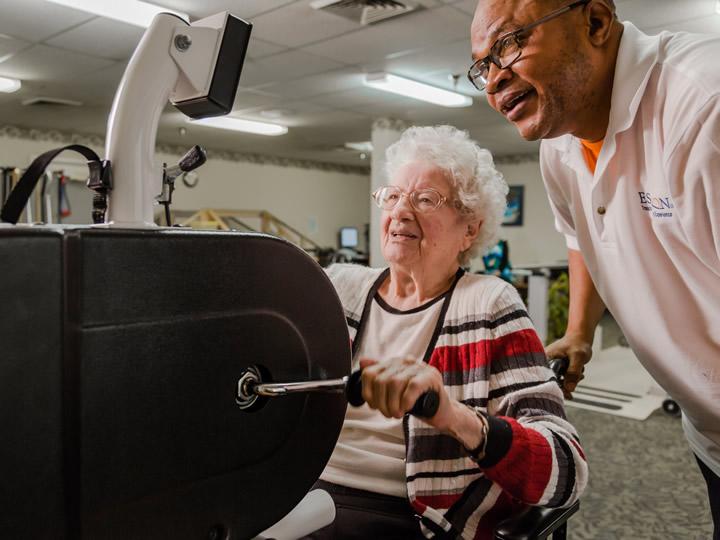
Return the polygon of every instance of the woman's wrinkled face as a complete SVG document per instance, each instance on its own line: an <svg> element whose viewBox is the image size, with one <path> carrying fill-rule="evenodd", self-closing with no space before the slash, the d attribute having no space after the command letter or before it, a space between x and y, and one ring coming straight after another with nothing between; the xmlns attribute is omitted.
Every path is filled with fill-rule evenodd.
<svg viewBox="0 0 720 540"><path fill-rule="evenodd" d="M381 220L381 244L383 255L390 265L398 265L410 271L424 269L439 269L457 265L458 257L461 252L469 248L478 231L472 229L453 203L455 194L445 172L434 165L420 162L414 162L399 168L390 184L399 188L406 194L416 190L430 188L435 189L447 198L447 202L431 213L421 213L413 208L408 197L402 197L392 210L383 210Z"/></svg>

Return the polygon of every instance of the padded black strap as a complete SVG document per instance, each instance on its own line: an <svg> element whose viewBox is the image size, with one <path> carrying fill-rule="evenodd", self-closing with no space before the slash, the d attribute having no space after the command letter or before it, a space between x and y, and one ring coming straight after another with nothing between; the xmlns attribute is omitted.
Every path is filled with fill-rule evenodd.
<svg viewBox="0 0 720 540"><path fill-rule="evenodd" d="M37 157L27 169L7 199L0 213L0 219L4 222L15 224L18 220L30 197L38 181L42 176L50 163L57 155L66 150L71 150L79 153L85 157L88 161L95 161L99 163L100 159L96 153L88 147L81 145L73 144L49 151Z"/></svg>

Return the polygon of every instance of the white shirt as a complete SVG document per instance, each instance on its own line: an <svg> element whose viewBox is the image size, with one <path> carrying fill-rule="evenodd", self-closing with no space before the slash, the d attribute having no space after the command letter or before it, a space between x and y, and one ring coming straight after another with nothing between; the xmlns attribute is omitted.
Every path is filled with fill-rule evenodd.
<svg viewBox="0 0 720 540"><path fill-rule="evenodd" d="M648 37L630 23L624 23L614 82L609 126L594 175L590 172L582 156L579 140L569 135L541 142L541 168L558 230L564 234L569 248L581 251L598 292L617 321L642 364L683 409L685 432L694 453L720 476L720 36L663 33Z"/></svg>
<svg viewBox="0 0 720 540"><path fill-rule="evenodd" d="M344 423L334 451L320 479L344 486L400 497L407 498L407 490L405 466L405 441L402 419L386 418L379 411L370 409L366 404L360 407L348 407ZM373 300L360 344L353 360L353 370L359 369L359 358L370 358L382 361L397 357L423 359L439 317L445 295L441 296L414 309L406 311L394 310L376 296Z"/></svg>

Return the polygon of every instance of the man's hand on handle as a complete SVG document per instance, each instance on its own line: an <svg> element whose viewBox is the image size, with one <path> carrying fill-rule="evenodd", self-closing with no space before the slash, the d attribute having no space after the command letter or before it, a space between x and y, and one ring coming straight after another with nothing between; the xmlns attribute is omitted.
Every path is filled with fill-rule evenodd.
<svg viewBox="0 0 720 540"><path fill-rule="evenodd" d="M567 357L569 360L569 366L564 378L563 392L566 399L572 399L572 393L575 389L577 385L584 377L584 367L591 358L592 354L592 343L580 336L573 334L566 334L565 336L547 346L545 350L549 359Z"/></svg>
<svg viewBox="0 0 720 540"><path fill-rule="evenodd" d="M547 346L546 353L549 359L565 357L569 358L569 366L564 380L563 391L566 399L572 399L572 393L582 378L585 364L590 360L592 353L592 345L595 329L605 310L605 306L592 280L581 253L577 250L569 249L568 254L569 278L569 308L567 329L564 337Z"/></svg>

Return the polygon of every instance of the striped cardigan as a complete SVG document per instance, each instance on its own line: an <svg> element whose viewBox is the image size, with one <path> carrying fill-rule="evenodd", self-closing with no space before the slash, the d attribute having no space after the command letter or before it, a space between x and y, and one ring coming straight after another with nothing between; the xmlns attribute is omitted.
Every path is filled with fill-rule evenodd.
<svg viewBox="0 0 720 540"><path fill-rule="evenodd" d="M562 394L547 363L543 347L515 289L500 279L490 276L464 274L459 271L453 287L445 300L437 327L424 360L441 371L447 392L451 397L488 413L490 426L485 457L479 462L473 461L459 442L411 416L404 417L407 486L409 501L419 516L423 534L429 538L492 539L495 525L528 505L555 507L570 506L579 496L587 483L587 465L575 430L565 418ZM329 268L328 272L343 305L354 353L357 349L371 301L389 270L337 264Z"/></svg>

